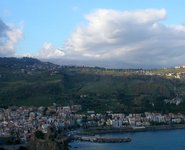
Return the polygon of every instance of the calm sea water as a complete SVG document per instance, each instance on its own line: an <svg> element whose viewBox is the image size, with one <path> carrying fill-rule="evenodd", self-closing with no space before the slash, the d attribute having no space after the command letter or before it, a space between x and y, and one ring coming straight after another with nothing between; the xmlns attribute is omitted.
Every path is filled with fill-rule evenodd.
<svg viewBox="0 0 185 150"><path fill-rule="evenodd" d="M177 130L160 131L150 132L138 132L134 133L114 134L110 134L102 135L100 136L119 137L129 137L133 140L129 143L100 143L80 142L77 141L70 143L71 148L69 149L71 150L185 150L185 129L179 129Z"/></svg>

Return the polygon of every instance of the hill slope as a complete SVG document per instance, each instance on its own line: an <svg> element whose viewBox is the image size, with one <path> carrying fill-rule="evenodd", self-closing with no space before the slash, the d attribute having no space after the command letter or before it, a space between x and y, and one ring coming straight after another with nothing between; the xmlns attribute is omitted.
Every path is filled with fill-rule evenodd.
<svg viewBox="0 0 185 150"><path fill-rule="evenodd" d="M36 59L30 58L0 58L0 103L3 105L37 105L35 106L44 105L50 105L54 102L58 104L64 105L81 104L84 111L87 110L94 110L99 111L112 110L116 112L133 112L156 111L160 111L165 112L169 111L178 112L185 112L184 107L184 102L177 106L174 104L169 104L165 103L164 99L168 99L168 100L179 97L183 100L185 96L183 92L185 87L185 82L182 80L168 79L161 76L151 75L146 75L143 70L119 70L100 68L78 67L60 66L49 63L42 62ZM158 73L160 71L153 71Z"/></svg>

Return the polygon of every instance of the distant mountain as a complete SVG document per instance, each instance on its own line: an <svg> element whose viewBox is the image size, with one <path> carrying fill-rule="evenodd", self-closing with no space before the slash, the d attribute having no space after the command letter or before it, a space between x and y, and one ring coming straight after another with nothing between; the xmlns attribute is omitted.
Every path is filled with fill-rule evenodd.
<svg viewBox="0 0 185 150"><path fill-rule="evenodd" d="M41 62L40 60L33 58L25 57L21 58L9 57L0 57L0 67L6 69L6 68L11 69L11 68L18 69L23 68L21 69L26 68L34 68L32 67L39 68L46 68L56 66L58 66L48 62Z"/></svg>
<svg viewBox="0 0 185 150"><path fill-rule="evenodd" d="M171 69L152 70L134 69L110 69L95 67L60 66L47 62L43 62L33 58L0 58L0 103L2 106L7 105L32 105L36 106L45 105L43 106L52 105L54 102L60 105L82 104L83 111L90 110L94 110L98 112L109 110L116 112L127 112L125 113L134 112L154 111L169 112L184 112L185 84L183 76L183 70ZM175 103L166 103L177 97L183 101L178 105ZM175 78L178 73L181 73L180 79ZM172 77L168 75L172 73Z"/></svg>

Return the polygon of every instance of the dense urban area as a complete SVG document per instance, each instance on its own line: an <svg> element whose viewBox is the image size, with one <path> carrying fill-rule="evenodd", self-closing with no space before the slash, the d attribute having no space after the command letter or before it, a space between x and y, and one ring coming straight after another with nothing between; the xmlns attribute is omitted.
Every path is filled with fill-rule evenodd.
<svg viewBox="0 0 185 150"><path fill-rule="evenodd" d="M17 106L13 106L6 108L0 108L0 137L14 136L18 138L23 142L28 141L33 133L38 130L42 131L43 133L47 133L47 128L50 126L54 127L58 132L58 130L62 131L67 134L70 129L86 128L95 127L103 127L120 128L129 127L134 129L139 128L143 128L151 126L160 125L166 125L185 124L185 116L180 113L176 114L172 113L167 114L163 114L155 112L154 113L148 112L135 114L133 113L128 114L120 113L115 113L108 111L103 114L97 113L94 111L88 111L85 113L80 113L81 109L81 105L63 106L65 107L57 106L55 103L53 106L43 107L44 106L38 107L33 107L23 106L19 107Z"/></svg>

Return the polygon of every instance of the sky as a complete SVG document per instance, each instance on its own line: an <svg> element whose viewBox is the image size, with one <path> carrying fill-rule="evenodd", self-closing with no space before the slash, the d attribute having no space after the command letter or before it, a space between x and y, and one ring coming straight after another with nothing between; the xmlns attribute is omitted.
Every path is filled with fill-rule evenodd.
<svg viewBox="0 0 185 150"><path fill-rule="evenodd" d="M42 60L64 65L72 65L97 66L111 68L146 68L171 67L185 64L185 4L185 0L97 0L22 0L18 2L17 0L0 0L0 57L21 57L25 56L34 57Z"/></svg>

